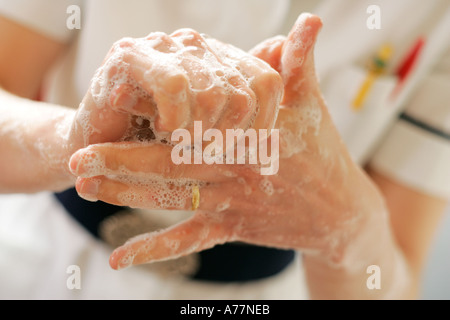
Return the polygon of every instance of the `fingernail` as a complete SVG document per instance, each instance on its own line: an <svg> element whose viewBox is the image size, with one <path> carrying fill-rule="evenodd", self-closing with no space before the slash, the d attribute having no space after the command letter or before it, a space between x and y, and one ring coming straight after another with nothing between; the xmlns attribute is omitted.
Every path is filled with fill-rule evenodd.
<svg viewBox="0 0 450 320"><path fill-rule="evenodd" d="M119 270L120 269L119 266L119 262L115 254L113 254L115 253L111 254L109 261L110 266L115 270Z"/></svg>
<svg viewBox="0 0 450 320"><path fill-rule="evenodd" d="M115 95L113 95L113 97L112 106L121 109L128 111L133 108L136 104L136 99L132 96L126 93L119 93Z"/></svg>
<svg viewBox="0 0 450 320"><path fill-rule="evenodd" d="M99 187L101 183L101 180L97 179L84 179L77 181L77 188L79 196L84 199L91 202L95 202L98 201L97 194L98 196Z"/></svg>
<svg viewBox="0 0 450 320"><path fill-rule="evenodd" d="M78 175L78 167L81 157L82 152L78 151L72 155L69 161L69 168L72 174L77 175Z"/></svg>
<svg viewBox="0 0 450 320"><path fill-rule="evenodd" d="M71 156L71 158L69 161L69 168L73 175L81 177L87 177L95 175L99 175L92 171L93 169L102 167L103 163L104 163L99 153L93 150L87 148L79 150Z"/></svg>

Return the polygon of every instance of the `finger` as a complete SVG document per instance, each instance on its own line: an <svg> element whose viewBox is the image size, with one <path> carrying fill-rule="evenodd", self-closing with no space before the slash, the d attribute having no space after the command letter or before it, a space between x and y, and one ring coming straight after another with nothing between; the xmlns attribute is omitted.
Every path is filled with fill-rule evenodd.
<svg viewBox="0 0 450 320"><path fill-rule="evenodd" d="M219 58L207 43L204 37L194 30L190 29L180 29L170 35L179 44L182 57L181 65L185 70L188 77L191 87L195 93L195 99L196 103L192 104L191 117L198 121L202 121L203 129L206 130L213 127L221 115L228 100L225 82L223 79L224 74L223 69L224 67ZM192 127L187 129L192 131Z"/></svg>
<svg viewBox="0 0 450 320"><path fill-rule="evenodd" d="M103 107L99 108L93 100L91 95L88 93L84 98L77 112L76 120L77 119L74 130L79 131L84 140L83 146L110 141L116 141L122 138L129 125L129 115L107 107ZM114 131L110 129L114 127Z"/></svg>
<svg viewBox="0 0 450 320"><path fill-rule="evenodd" d="M260 111L254 125L255 128L261 128L272 129L276 120L280 103L284 94L284 87L283 82L279 75L275 76L271 72L267 72L267 74L261 76L252 84L252 88L257 96L260 104ZM272 68L278 72L281 72L281 59L282 49L287 37L283 36L277 36L266 40L254 47L249 53L253 55L269 64Z"/></svg>
<svg viewBox="0 0 450 320"><path fill-rule="evenodd" d="M91 85L81 104L77 115L78 127L82 132L84 140L84 145L96 143L120 140L127 129L129 124L129 116L126 112L128 107L132 107L136 102L135 95L131 94L133 88L128 85L122 83L121 75L125 73L128 68L121 58L120 51L129 50L135 46L135 40L130 38L124 38L114 44L109 52L106 56L101 67L96 72L92 80ZM116 88L111 88L111 84L117 82L123 84L117 84ZM119 96L118 92L126 92L128 95ZM123 108L110 107L113 105L123 106Z"/></svg>
<svg viewBox="0 0 450 320"><path fill-rule="evenodd" d="M224 243L232 239L227 230L219 223L215 223L211 221L203 219L201 215L196 215L188 220L163 231L149 233L137 237L130 240L122 246L116 249L110 256L110 266L114 269L119 270L130 266L157 261L169 260L207 249L219 244Z"/></svg>
<svg viewBox="0 0 450 320"><path fill-rule="evenodd" d="M278 113L280 104L283 98L284 90L283 82L278 73L267 72L256 78L253 82L251 86L257 97L259 110L256 116L253 126L254 129L265 129L270 130L274 128Z"/></svg>
<svg viewBox="0 0 450 320"><path fill-rule="evenodd" d="M180 146L174 148L168 145L153 143L125 143L112 143L92 145L86 148L78 150L71 158L69 162L69 167L71 171L75 176L88 177L92 177L104 175L124 175L141 176L147 174L157 174L172 179L193 177L196 179L207 181L220 181L227 178L226 176L217 174L218 170L233 170L232 165L209 164L189 164L183 163L177 164L176 153L172 153L173 150L182 149Z"/></svg>
<svg viewBox="0 0 450 320"><path fill-rule="evenodd" d="M307 92L313 91L318 89L318 84L315 72L314 61L314 46L319 32L322 26L322 23L319 17L305 13L300 15L289 34L287 39L282 48L281 67L281 73L285 86L284 104L289 104L289 102L294 101L300 96Z"/></svg>
<svg viewBox="0 0 450 320"><path fill-rule="evenodd" d="M257 104L256 95L249 87L242 75L236 75L228 79L231 91L228 104L225 106L224 111L215 126L219 130L225 134L227 129L241 129L245 130L248 129L255 115Z"/></svg>
<svg viewBox="0 0 450 320"><path fill-rule="evenodd" d="M167 210L201 210L211 212L222 212L238 205L240 209L250 208L244 192L253 192L256 190L245 190L243 185L244 193L233 183L217 184L213 184L193 179L165 179L159 176L136 178L125 176L108 177L104 176L97 176L89 178L77 178L76 185L76 189L80 197L91 202L101 201L115 205L136 208Z"/></svg>
<svg viewBox="0 0 450 320"><path fill-rule="evenodd" d="M279 74L266 63L230 45L227 45L215 40L211 39L207 42L221 54L221 59L231 66L237 71L237 75L227 75L231 86L235 91L231 93L231 97L236 92L238 97L242 102L235 105L230 100L230 105L225 107L225 112L220 121L216 126L222 130L239 128L246 130L251 126L256 129L269 129L273 127L275 120L279 104L283 90L283 83ZM242 96L243 93L248 95L248 100L249 104L246 111ZM240 83L242 77L244 83Z"/></svg>
<svg viewBox="0 0 450 320"><path fill-rule="evenodd" d="M229 98L228 103L225 107L223 112L216 124L215 127L225 134L227 129L248 129L255 119L258 103L255 93L249 86L249 80L254 77L251 71L246 62L249 58L247 53L231 45L220 42L215 39L210 38L206 40L208 45L216 52L218 61L227 67L227 71L216 70L216 74L224 83ZM256 68L253 62L253 68Z"/></svg>
<svg viewBox="0 0 450 320"><path fill-rule="evenodd" d="M126 113L130 113L136 115L143 116L150 119L154 119L156 117L157 113L156 105L151 96L144 96L136 92L136 87L129 84L123 83L115 86L111 92L110 99L110 103L111 107L119 112Z"/></svg>
<svg viewBox="0 0 450 320"><path fill-rule="evenodd" d="M219 85L214 85L210 88L202 91L196 92L195 98L196 102L191 110L192 114L192 118L198 121L202 121L202 128L204 131L213 127L214 127L217 122L220 118L226 107L228 100L228 96L226 90L223 86ZM189 130L192 135L193 127L187 127L188 131Z"/></svg>
<svg viewBox="0 0 450 320"><path fill-rule="evenodd" d="M266 40L256 46L249 51L249 53L268 63L272 68L281 73L281 59L282 49L284 44L286 40L286 36L277 36Z"/></svg>
<svg viewBox="0 0 450 320"><path fill-rule="evenodd" d="M190 87L192 90L192 98L196 102L191 105L191 119L202 122L203 131L213 127L223 113L228 101L227 84L229 83L221 78L220 73L223 68L214 57L205 58L202 60L194 56L187 54L182 60L180 64L184 69L189 81ZM191 120L191 125L187 126L186 129L193 131L193 125Z"/></svg>
<svg viewBox="0 0 450 320"><path fill-rule="evenodd" d="M177 52L180 48L180 47L171 37L166 34L162 32L154 32L149 34L146 38L147 42L146 44L155 50L159 51L163 53L172 53Z"/></svg>
<svg viewBox="0 0 450 320"><path fill-rule="evenodd" d="M252 128L257 129L272 129L274 125L278 112L279 105L283 95L284 88L283 81L278 72L277 72L266 63L253 57L245 57L239 63L240 71L249 81L249 86L255 94L255 98L257 103L256 114L254 121L252 123Z"/></svg>
<svg viewBox="0 0 450 320"><path fill-rule="evenodd" d="M150 178L138 179L127 176L120 176L112 178L103 176L88 178L77 178L76 185L76 189L80 197L91 202L101 201L119 206L127 206L133 208L138 208L154 210L193 210L197 209L199 188L200 182L196 182L181 180L168 180L154 176ZM196 194L195 203L194 202L194 194Z"/></svg>
<svg viewBox="0 0 450 320"><path fill-rule="evenodd" d="M192 29L188 28L184 28L176 31L169 36L178 44L181 49L182 53L187 53L200 59L204 59L207 52L211 52L205 40L202 35L196 31Z"/></svg>
<svg viewBox="0 0 450 320"><path fill-rule="evenodd" d="M133 92L134 88L133 86L126 84L120 84L113 89L111 95L111 107L119 113L124 113L128 115L127 128L122 137L112 141L146 141L159 140L157 141L167 140L167 134L156 132L154 122L157 115L157 111L156 106L151 97L139 97ZM112 125L111 128L115 128Z"/></svg>
<svg viewBox="0 0 450 320"><path fill-rule="evenodd" d="M151 57L142 53L138 52L128 55L124 58L130 65L131 73L133 77L146 92L151 95L158 110L158 115L156 119L155 126L158 131L168 132L173 131L178 128L184 128L190 119L190 93L189 80L186 75L184 69L178 65L178 61L174 57L158 52L154 51Z"/></svg>
<svg viewBox="0 0 450 320"><path fill-rule="evenodd" d="M119 111L126 112L130 112L137 102L137 96L133 93L134 89L130 84L117 84L112 90L110 96L110 103L111 107Z"/></svg>

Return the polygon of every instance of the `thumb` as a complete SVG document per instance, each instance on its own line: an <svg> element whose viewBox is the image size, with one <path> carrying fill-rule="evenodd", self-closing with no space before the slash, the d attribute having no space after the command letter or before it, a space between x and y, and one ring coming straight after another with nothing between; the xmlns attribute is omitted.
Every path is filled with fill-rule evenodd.
<svg viewBox="0 0 450 320"><path fill-rule="evenodd" d="M270 65L274 69L279 72L281 72L281 55L283 46L286 40L286 36L275 36L277 37L270 38L264 41L257 45L248 52L258 58L264 61Z"/></svg>
<svg viewBox="0 0 450 320"><path fill-rule="evenodd" d="M285 92L283 104L288 105L298 101L303 96L308 92L315 92L319 89L314 63L314 48L318 34L322 26L321 18L308 13L303 13L298 18L282 47L281 52L281 70L279 70L283 79L285 87Z"/></svg>

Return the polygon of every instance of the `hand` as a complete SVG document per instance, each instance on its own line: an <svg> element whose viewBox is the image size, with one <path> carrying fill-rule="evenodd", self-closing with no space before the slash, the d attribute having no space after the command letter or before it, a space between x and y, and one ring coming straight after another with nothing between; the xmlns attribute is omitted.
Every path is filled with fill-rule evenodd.
<svg viewBox="0 0 450 320"><path fill-rule="evenodd" d="M70 164L74 174L78 176L77 189L79 193L94 201L98 199L114 204L145 208L190 209L193 185L200 186L200 205L190 219L163 231L142 235L130 240L111 254L110 265L116 269L147 262L174 258L230 241L238 241L274 247L299 249L305 253L321 256L330 263L340 263L347 254L347 249L358 233L358 229L374 217L369 209L379 198L372 186L351 159L334 126L321 96L314 69L313 48L322 23L318 17L305 14L300 16L288 37L271 40L252 51L267 61L281 73L285 86L285 96L275 126L280 132L280 156L278 174L270 176L261 176L257 165L174 165L171 159L171 147L157 144L141 145L132 143L95 145L77 152L72 158Z"/></svg>
<svg viewBox="0 0 450 320"><path fill-rule="evenodd" d="M73 123L69 139L73 152L82 147L97 143L125 141L152 141L166 142L172 131L179 128L184 128L192 132L194 121L202 121L204 129L215 128L224 131L228 128L273 128L283 92L283 83L278 73L261 60L232 46L204 36L191 29L181 29L170 35L162 33L152 33L145 38L138 39L126 38L115 43L92 80L91 86L81 104Z"/></svg>

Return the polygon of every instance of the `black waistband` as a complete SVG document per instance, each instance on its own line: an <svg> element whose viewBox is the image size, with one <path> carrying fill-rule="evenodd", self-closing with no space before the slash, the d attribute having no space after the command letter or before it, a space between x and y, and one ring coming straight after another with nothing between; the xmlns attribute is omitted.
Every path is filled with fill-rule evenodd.
<svg viewBox="0 0 450 320"><path fill-rule="evenodd" d="M202 280L223 282L248 281L266 278L277 274L286 268L295 259L295 252L292 250L282 250L258 246L229 243L223 245L219 245L211 249L200 252L200 266L198 270L192 277L193 279ZM75 189L70 189L60 193L55 194L56 197L73 218L86 228L95 237L99 238L99 226L103 220L126 208L116 206L99 201L94 203L86 201L79 197Z"/></svg>

